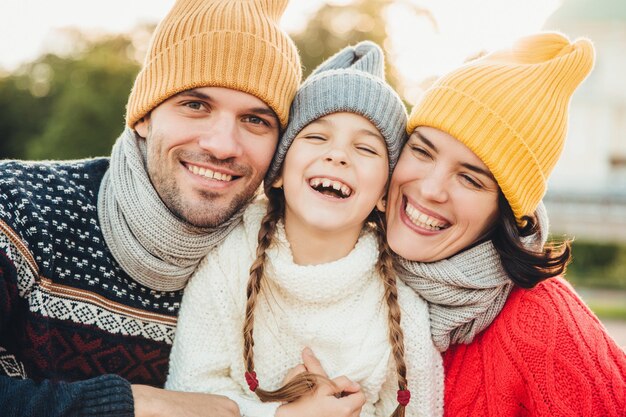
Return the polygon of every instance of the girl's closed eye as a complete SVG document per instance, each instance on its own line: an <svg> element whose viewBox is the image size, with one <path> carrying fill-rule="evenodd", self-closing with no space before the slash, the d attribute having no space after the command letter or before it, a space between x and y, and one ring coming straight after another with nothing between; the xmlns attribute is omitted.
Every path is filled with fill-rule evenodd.
<svg viewBox="0 0 626 417"><path fill-rule="evenodd" d="M310 134L303 137L306 139L307 139L311 141L323 142L327 140L325 136L314 134Z"/></svg>
<svg viewBox="0 0 626 417"><path fill-rule="evenodd" d="M380 152L376 149L368 145L358 145L355 147L359 150L371 155L380 155Z"/></svg>

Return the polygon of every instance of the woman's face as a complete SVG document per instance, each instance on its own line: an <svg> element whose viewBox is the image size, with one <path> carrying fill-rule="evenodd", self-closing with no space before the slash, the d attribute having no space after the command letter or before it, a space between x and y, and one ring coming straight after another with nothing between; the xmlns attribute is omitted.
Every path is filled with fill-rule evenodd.
<svg viewBox="0 0 626 417"><path fill-rule="evenodd" d="M389 190L387 208L387 240L392 250L406 259L421 262L432 262L448 258L483 238L492 228L498 216L498 185L485 164L466 146L449 134L431 127L417 127L404 148L392 176Z"/></svg>

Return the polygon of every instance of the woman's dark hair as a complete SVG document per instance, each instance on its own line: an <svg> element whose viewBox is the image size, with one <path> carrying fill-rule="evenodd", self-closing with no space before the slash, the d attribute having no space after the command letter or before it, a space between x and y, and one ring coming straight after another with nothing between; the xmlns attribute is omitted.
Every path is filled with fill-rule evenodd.
<svg viewBox="0 0 626 417"><path fill-rule="evenodd" d="M492 234L492 240L496 250L499 254L504 268L513 282L517 285L524 288L531 288L546 279L563 274L571 258L571 240L552 241L543 246L539 243L533 248L526 247L522 242L522 238L530 236L540 231L536 214L532 216L525 216L521 219L526 223L522 228L518 225L512 210L504 195L500 192L498 203L500 214L499 219Z"/></svg>

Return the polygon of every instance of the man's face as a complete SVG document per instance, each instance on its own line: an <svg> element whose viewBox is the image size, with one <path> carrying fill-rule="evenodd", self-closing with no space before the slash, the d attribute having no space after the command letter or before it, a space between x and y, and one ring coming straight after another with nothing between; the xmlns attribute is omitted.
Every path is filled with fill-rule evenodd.
<svg viewBox="0 0 626 417"><path fill-rule="evenodd" d="M162 103L135 125L138 134L147 140L147 168L152 184L167 207L178 217L193 225L201 227L213 227L223 223L248 202L258 188L268 168L277 144L280 125L273 111L262 101L254 96L240 91L217 87L204 87L181 92Z"/></svg>

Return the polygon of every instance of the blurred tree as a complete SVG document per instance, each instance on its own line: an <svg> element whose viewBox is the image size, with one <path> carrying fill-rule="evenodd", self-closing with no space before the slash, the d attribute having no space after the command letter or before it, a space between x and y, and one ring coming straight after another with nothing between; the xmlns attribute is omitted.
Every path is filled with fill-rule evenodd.
<svg viewBox="0 0 626 417"><path fill-rule="evenodd" d="M139 67L137 61L133 58L134 48L130 37L125 35L104 37L89 41L79 33L75 33L72 45L78 52L73 55L61 57L54 54L46 54L4 78L0 78L0 108L5 109L0 116L0 157L7 158L42 159L68 159L110 154L112 145L124 126L125 104Z"/></svg>
<svg viewBox="0 0 626 417"><path fill-rule="evenodd" d="M393 3L397 4L401 3L409 10L417 15L425 15L432 20L432 15L428 10L416 5L410 0L355 0L346 4L326 4L319 9L308 23L304 31L291 35L300 51L305 76L324 60L346 46L365 40L371 40L380 45L384 50L389 48L386 14L386 8ZM396 69L390 64L391 60L386 58L386 75L390 84L395 87L399 87L399 79Z"/></svg>
<svg viewBox="0 0 626 417"><path fill-rule="evenodd" d="M50 109L50 114L41 134L32 141L26 150L26 157L30 159L68 159L102 155L109 155L112 145L124 126L124 109L131 88L139 67L137 63L132 57L132 44L129 38L124 35L102 39L88 46L82 56L49 66L55 82L59 84L60 90Z"/></svg>

